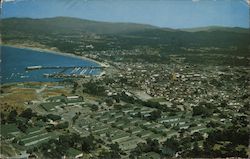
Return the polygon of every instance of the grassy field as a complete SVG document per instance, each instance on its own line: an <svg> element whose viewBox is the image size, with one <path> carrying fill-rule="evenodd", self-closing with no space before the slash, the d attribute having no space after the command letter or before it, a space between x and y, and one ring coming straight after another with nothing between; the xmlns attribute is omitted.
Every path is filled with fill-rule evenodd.
<svg viewBox="0 0 250 159"><path fill-rule="evenodd" d="M67 96L68 94L69 96L69 91L65 89L59 89L51 90L45 89L44 93L43 94L44 97L58 96L63 94Z"/></svg>
<svg viewBox="0 0 250 159"><path fill-rule="evenodd" d="M57 83L48 83L32 82L28 82L30 83L21 84L17 84L5 85L1 87L2 95L1 93L0 99L0 103L1 109L0 107L1 112L5 112L6 113L11 111L12 110L17 110L17 112L20 112L25 109L25 103L31 101L40 99L40 97L45 98L52 96L58 96L62 94L69 95L70 91L69 89L64 89L66 88L60 89L47 89L47 87L52 87L57 85ZM40 92L39 90L43 87L45 87L45 89Z"/></svg>
<svg viewBox="0 0 250 159"><path fill-rule="evenodd" d="M32 100L36 100L37 98L36 93L34 89L26 88L22 88L12 87L10 88L6 88L8 89L4 90L4 94L1 95L0 100L1 112L8 112L15 109L16 110L19 112L25 109L24 104L26 102L28 102Z"/></svg>

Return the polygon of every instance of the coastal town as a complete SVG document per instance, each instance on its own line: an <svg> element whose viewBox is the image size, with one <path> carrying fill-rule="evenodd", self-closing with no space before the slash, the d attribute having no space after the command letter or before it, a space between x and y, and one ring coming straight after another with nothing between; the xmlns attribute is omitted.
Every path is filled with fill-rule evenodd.
<svg viewBox="0 0 250 159"><path fill-rule="evenodd" d="M250 45L249 0L92 0L0 0L0 107L0 159L157 159L180 158L250 158Z"/></svg>
<svg viewBox="0 0 250 159"><path fill-rule="evenodd" d="M105 75L82 78L76 78L72 80L45 84L39 83L26 83L3 85L1 91L1 104L4 110L1 116L1 133L2 147L6 152L11 154L15 153L16 157L20 156L44 158L59 158L63 156L71 158L158 158L162 156L177 157L194 156L209 153L220 156L229 152L247 156L248 142L237 144L236 140L241 142L248 134L247 126L249 113L249 87L248 82L250 71L249 67L193 65L185 62L183 57L177 56L170 56L169 64L156 64L142 62L109 62L109 67L105 68ZM16 98L31 91L35 93L31 99L23 97L22 110L17 111L8 100L14 93ZM71 139L78 142L72 144ZM241 131L235 136L235 131ZM225 139L221 137L226 133ZM8 112L8 116L3 115Z"/></svg>

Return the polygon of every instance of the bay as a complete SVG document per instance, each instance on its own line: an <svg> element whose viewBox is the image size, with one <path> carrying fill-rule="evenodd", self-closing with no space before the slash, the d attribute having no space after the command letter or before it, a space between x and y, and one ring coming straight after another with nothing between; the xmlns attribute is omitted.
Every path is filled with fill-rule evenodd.
<svg viewBox="0 0 250 159"><path fill-rule="evenodd" d="M75 66L101 66L98 64L91 60L83 59L79 57L74 56L70 56L59 54L53 53L55 52L40 51L29 49L18 48L6 46L1 46L1 71L0 69L1 77L1 83L26 82L32 82L30 81L39 82L48 82L59 81L59 79L49 78L44 76L44 74L48 74L59 73L63 69L45 69L30 71L26 71L26 67L33 66L64 66L68 67ZM100 74L101 70L79 70L73 73L77 74L96 75ZM65 74L72 74L73 69L64 71Z"/></svg>

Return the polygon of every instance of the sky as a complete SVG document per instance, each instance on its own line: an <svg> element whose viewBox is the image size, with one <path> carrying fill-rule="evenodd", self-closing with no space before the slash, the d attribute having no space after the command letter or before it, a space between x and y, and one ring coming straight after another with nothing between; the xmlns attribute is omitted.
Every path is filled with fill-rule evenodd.
<svg viewBox="0 0 250 159"><path fill-rule="evenodd" d="M130 22L146 24L150 24L155 26L173 28L188 28L208 26L218 26L241 27L249 28L249 0L4 0L2 7L2 18L17 17L44 18L48 17L65 16L99 21L114 22Z"/></svg>

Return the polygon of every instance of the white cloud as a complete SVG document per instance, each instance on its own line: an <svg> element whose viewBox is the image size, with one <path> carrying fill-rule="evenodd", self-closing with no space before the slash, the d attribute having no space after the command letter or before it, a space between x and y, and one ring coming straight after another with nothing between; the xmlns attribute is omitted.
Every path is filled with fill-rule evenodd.
<svg viewBox="0 0 250 159"><path fill-rule="evenodd" d="M192 0L192 2L199 2L201 0Z"/></svg>
<svg viewBox="0 0 250 159"><path fill-rule="evenodd" d="M14 2L16 0L3 0L3 2Z"/></svg>
<svg viewBox="0 0 250 159"><path fill-rule="evenodd" d="M24 1L26 0L24 0L4 0L2 1L6 3L11 2L16 2L14 3Z"/></svg>
<svg viewBox="0 0 250 159"><path fill-rule="evenodd" d="M0 2L0 9L3 9L2 8L3 4L6 3L14 3L15 4L22 1L26 1L24 0L0 0L1 4ZM0 10L1 13L2 10L1 10Z"/></svg>
<svg viewBox="0 0 250 159"><path fill-rule="evenodd" d="M250 4L250 0L245 0L245 1L249 6Z"/></svg>
<svg viewBox="0 0 250 159"><path fill-rule="evenodd" d="M240 2L247 7L250 7L250 0L241 0Z"/></svg>

